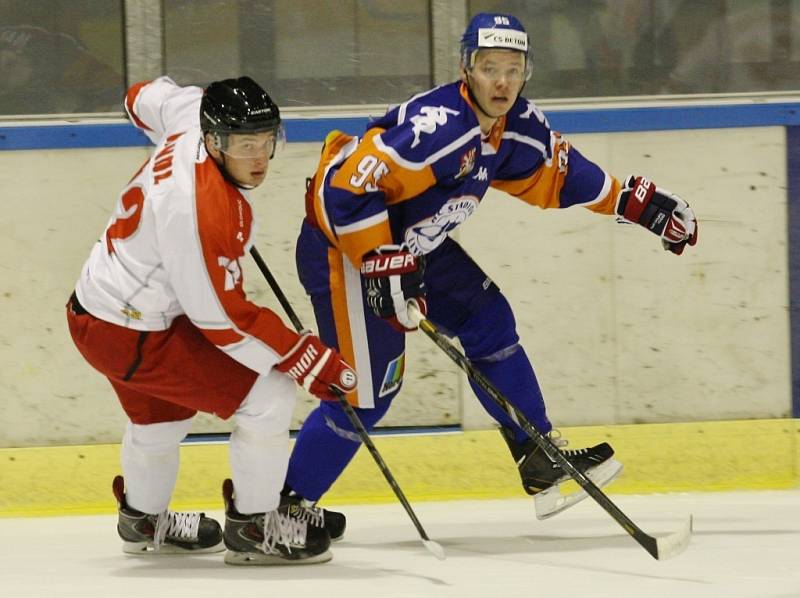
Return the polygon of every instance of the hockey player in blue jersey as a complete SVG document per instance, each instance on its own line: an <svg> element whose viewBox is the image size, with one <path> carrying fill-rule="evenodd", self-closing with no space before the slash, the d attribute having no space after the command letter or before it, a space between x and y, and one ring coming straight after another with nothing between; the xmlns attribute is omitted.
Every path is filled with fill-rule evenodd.
<svg viewBox="0 0 800 598"><path fill-rule="evenodd" d="M621 182L586 158L555 130L535 104L519 95L531 72L529 39L521 23L514 16L480 13L471 20L461 40L461 80L414 96L371 123L361 139L334 131L327 137L317 171L310 182L306 198L307 212L297 244L297 266L302 284L311 297L322 341L338 349L356 369L361 384L350 400L368 430L380 420L401 388L404 366L405 333L414 326L406 311L406 302L414 297L437 326L458 338L468 358L545 435L552 431L534 369L519 342L511 307L501 291L448 233L473 214L490 185L539 208L581 207L639 224L658 236L664 247L677 255L697 241L697 221L687 202L638 175ZM327 402L316 408L304 422L291 458L284 499L316 502L338 477L359 448L359 439L339 404ZM472 385L477 398L496 421L518 467L525 491L534 496L539 518L552 516L586 495L578 494L560 500L559 485L569 479L482 390ZM614 479L623 468L606 442L586 449L563 451L573 463L601 487ZM344 534L344 516L328 512L326 524L334 540Z"/></svg>

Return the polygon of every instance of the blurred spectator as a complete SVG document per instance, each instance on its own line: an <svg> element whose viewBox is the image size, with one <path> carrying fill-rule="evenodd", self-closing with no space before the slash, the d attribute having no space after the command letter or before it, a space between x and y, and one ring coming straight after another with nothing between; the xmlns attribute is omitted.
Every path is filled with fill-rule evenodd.
<svg viewBox="0 0 800 598"><path fill-rule="evenodd" d="M800 43L800 13L791 4L780 0L765 3L731 3L719 18L706 24L702 35L682 53L661 93L698 93L753 92L795 90L800 89L800 66L791 49Z"/></svg>
<svg viewBox="0 0 800 598"><path fill-rule="evenodd" d="M534 58L534 71L530 87L537 98L549 98L788 91L800 88L800 0L515 0L470 0L470 11L506 11L518 14L530 32Z"/></svg>
<svg viewBox="0 0 800 598"><path fill-rule="evenodd" d="M39 27L21 26L0 28L0 115L74 113L83 113L119 111L124 89L123 76L92 55L74 38L62 33L54 33Z"/></svg>

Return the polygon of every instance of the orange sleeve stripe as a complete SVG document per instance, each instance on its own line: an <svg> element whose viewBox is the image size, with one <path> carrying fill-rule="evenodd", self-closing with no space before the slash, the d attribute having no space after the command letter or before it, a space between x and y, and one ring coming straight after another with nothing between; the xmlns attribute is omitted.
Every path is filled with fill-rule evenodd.
<svg viewBox="0 0 800 598"><path fill-rule="evenodd" d="M143 81L135 84L130 87L127 92L125 102L125 106L128 113L138 128L150 131L153 130L143 122L134 111L134 106L136 99L143 87L150 83L150 81Z"/></svg>
<svg viewBox="0 0 800 598"><path fill-rule="evenodd" d="M621 190L621 183L615 178L611 176L611 187L607 195L602 199L596 203L586 206L590 210L602 214L611 215L615 214L617 199Z"/></svg>
<svg viewBox="0 0 800 598"><path fill-rule="evenodd" d="M352 337L350 331L350 323L345 288L343 254L333 248L329 248L327 255L330 275L329 284L333 314L340 353L350 365L355 365L355 354ZM348 402L354 406L359 405L358 390L346 395Z"/></svg>
<svg viewBox="0 0 800 598"><path fill-rule="evenodd" d="M353 137L345 134L337 130L330 132L327 136L321 151L321 158L314 176L313 181L312 195L310 199L311 203L312 216L315 224L321 229L326 236L333 244L337 243L336 236L327 224L327 218L324 212L323 205L319 197L320 191L324 178L325 172L328 167L342 148L352 141Z"/></svg>
<svg viewBox="0 0 800 598"><path fill-rule="evenodd" d="M545 163L528 178L519 180L497 180L492 182L491 186L508 193L530 204L544 209L560 207L560 192L563 187L567 172L559 167L559 160L554 157L549 164ZM560 149L568 147L567 142L558 137L553 148L553 156L558 156Z"/></svg>
<svg viewBox="0 0 800 598"><path fill-rule="evenodd" d="M391 206L416 197L435 184L436 180L433 170L431 166L425 166L422 170L416 171L411 171L394 164L389 157L391 165L389 170L395 169L395 175L387 178L379 186L386 192L386 204Z"/></svg>
<svg viewBox="0 0 800 598"><path fill-rule="evenodd" d="M560 173L556 164L549 167L542 166L531 176L525 179L504 181L496 180L492 182L491 186L521 199L527 203L544 209L551 208L556 208L560 207L559 192L563 186L565 173Z"/></svg>

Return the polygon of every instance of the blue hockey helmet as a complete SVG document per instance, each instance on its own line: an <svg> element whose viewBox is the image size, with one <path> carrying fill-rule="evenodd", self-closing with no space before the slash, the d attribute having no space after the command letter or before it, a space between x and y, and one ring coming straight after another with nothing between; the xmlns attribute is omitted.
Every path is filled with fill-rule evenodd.
<svg viewBox="0 0 800 598"><path fill-rule="evenodd" d="M471 19L461 39L460 51L462 66L468 70L474 65L475 55L480 49L503 49L520 51L524 54L526 66L526 79L530 77L531 71L531 54L529 37L522 23L515 16L496 13L479 13Z"/></svg>

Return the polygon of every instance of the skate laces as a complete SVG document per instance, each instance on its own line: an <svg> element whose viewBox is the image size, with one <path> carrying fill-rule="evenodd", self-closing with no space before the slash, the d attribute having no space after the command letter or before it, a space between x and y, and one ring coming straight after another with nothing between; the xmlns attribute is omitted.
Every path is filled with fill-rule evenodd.
<svg viewBox="0 0 800 598"><path fill-rule="evenodd" d="M563 450L561 451L567 458L574 457L584 456L589 452L589 448L584 448L580 449Z"/></svg>
<svg viewBox="0 0 800 598"><path fill-rule="evenodd" d="M303 499L299 505L299 512L295 515L300 519L308 522L315 527L324 527L324 512L322 508L316 506L313 502Z"/></svg>
<svg viewBox="0 0 800 598"><path fill-rule="evenodd" d="M284 514L276 510L265 514L264 519L264 542L261 549L267 554L278 552L276 548L276 544L283 544L291 554L291 545L303 545L306 539L307 521L303 518L299 517L295 517L288 513Z"/></svg>
<svg viewBox="0 0 800 598"><path fill-rule="evenodd" d="M563 438L561 433L559 429L553 428L547 435L550 440L557 448L561 449L569 444L569 441Z"/></svg>
<svg viewBox="0 0 800 598"><path fill-rule="evenodd" d="M551 441L566 458L571 458L584 456L589 453L589 448L573 449L564 449L569 443L568 439L563 438L559 429L554 429L547 435Z"/></svg>
<svg viewBox="0 0 800 598"><path fill-rule="evenodd" d="M197 539L201 517L201 513L191 512L175 512L167 510L157 516L154 537L154 549L158 550L161 545L165 542L166 538L189 541Z"/></svg>

